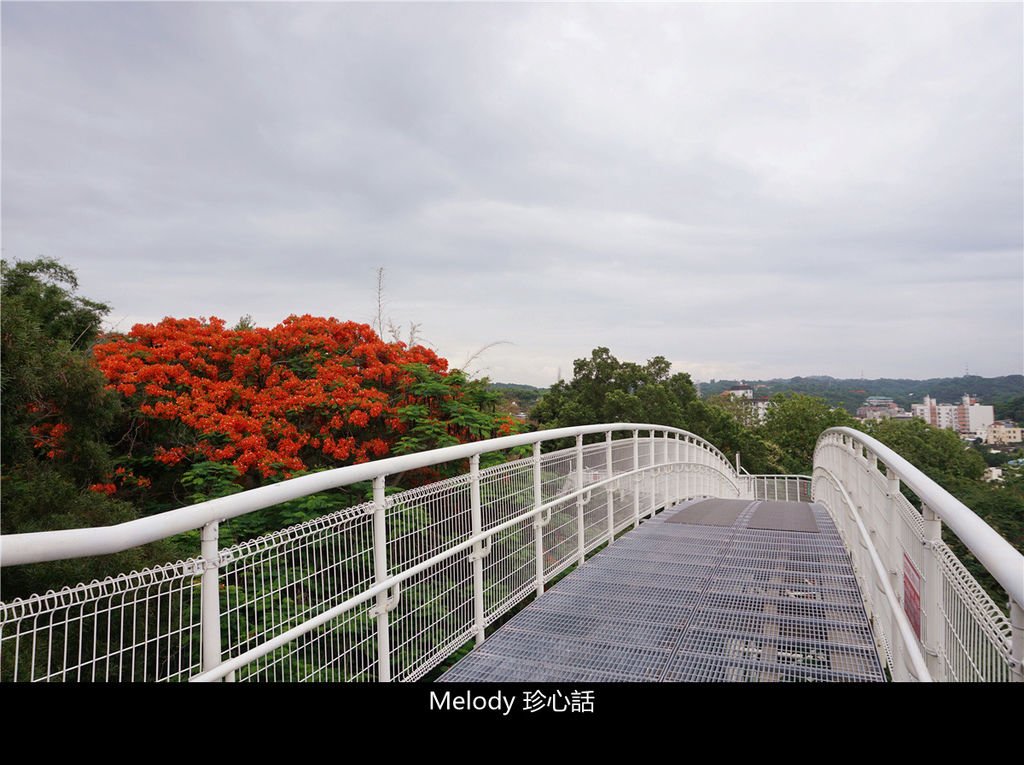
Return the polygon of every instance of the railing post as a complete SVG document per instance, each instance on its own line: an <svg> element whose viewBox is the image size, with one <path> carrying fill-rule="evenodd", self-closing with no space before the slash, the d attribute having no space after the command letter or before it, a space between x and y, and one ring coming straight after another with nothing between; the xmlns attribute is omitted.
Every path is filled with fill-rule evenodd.
<svg viewBox="0 0 1024 765"><path fill-rule="evenodd" d="M702 496L710 496L710 476L708 468L708 453L703 444L701 443L696 445L700 456L700 463L702 468L700 474L700 492Z"/></svg>
<svg viewBox="0 0 1024 765"><path fill-rule="evenodd" d="M651 483L651 499L650 516L652 519L655 515L657 500L657 471L655 467L656 463L656 452L655 448L656 438L656 431L650 430L650 465L652 474Z"/></svg>
<svg viewBox="0 0 1024 765"><path fill-rule="evenodd" d="M388 578L386 521L385 512L385 476L381 475L374 478L372 483L374 508L372 521L373 529L375 582L379 584ZM378 682L387 682L391 680L388 600L386 591L376 595L376 610L378 661Z"/></svg>
<svg viewBox="0 0 1024 765"><path fill-rule="evenodd" d="M1024 606L1011 598L1010 607L1011 639L1011 656L1014 663L1012 669L1012 679L1017 682L1024 682Z"/></svg>
<svg viewBox="0 0 1024 765"><path fill-rule="evenodd" d="M483 561L483 543L479 541L474 544L472 560L473 578L474 626L476 645L480 645L484 640L485 635L484 618ZM480 454L475 454L470 459L471 527L471 532L474 537L482 532L481 502L480 485Z"/></svg>
<svg viewBox="0 0 1024 765"><path fill-rule="evenodd" d="M640 477L638 473L634 472L632 483L633 487L634 521L634 529L638 528L640 515L639 512L639 501ZM639 471L639 449L638 430L633 430L633 471Z"/></svg>
<svg viewBox="0 0 1024 765"><path fill-rule="evenodd" d="M202 667L204 671L209 671L221 663L221 634L219 576L219 521L211 521L204 526L201 533L201 556L204 562L204 567L201 579L201 593Z"/></svg>
<svg viewBox="0 0 1024 765"><path fill-rule="evenodd" d="M609 547L614 542L614 491L613 486L610 482L606 487L607 529ZM606 446L605 450L606 464L606 477L610 480L613 475L612 431L606 432Z"/></svg>
<svg viewBox="0 0 1024 765"><path fill-rule="evenodd" d="M663 431L662 446L663 451L662 460L662 472L663 476L662 483L662 495L663 507L667 508L669 504L671 490L669 484L669 478L667 468L671 463L669 448L669 435L668 431Z"/></svg>
<svg viewBox="0 0 1024 765"><path fill-rule="evenodd" d="M540 512L534 518L535 551L536 565L536 594L538 598L544 593L543 525ZM541 466L541 446L539 441L533 444L533 457L534 509L538 508L543 504Z"/></svg>
<svg viewBox="0 0 1024 765"><path fill-rule="evenodd" d="M578 494L576 502L577 508L577 534L578 540L577 561L580 566L585 562L585 539L584 516L584 506L582 494ZM577 491L581 492L583 488L583 434L576 435L576 461L577 465L576 474L576 483Z"/></svg>
<svg viewBox="0 0 1024 765"><path fill-rule="evenodd" d="M686 436L686 447L688 468L686 481L687 485L687 496L692 498L697 496L697 477L699 468L697 462L698 462L694 444L692 437Z"/></svg>
<svg viewBox="0 0 1024 765"><path fill-rule="evenodd" d="M679 433L674 433L674 465L673 470L675 478L674 505L681 501L681 477L682 469L680 457L680 442Z"/></svg>
<svg viewBox="0 0 1024 765"><path fill-rule="evenodd" d="M899 527L900 515L896 497L900 494L900 482L898 476L892 468L886 466L886 527L887 535L888 559L883 562L891 577L891 584L895 592L899 592L900 569L902 562L902 556L898 554L901 549L899 541Z"/></svg>
<svg viewBox="0 0 1024 765"><path fill-rule="evenodd" d="M924 520L923 543L926 556L925 567L925 577L923 598L926 610L923 628L922 644L925 650L925 657L929 672L934 680L945 681L944 618L942 611L943 590L940 564L935 548L942 540L942 523L940 517L926 505L922 503L922 515Z"/></svg>

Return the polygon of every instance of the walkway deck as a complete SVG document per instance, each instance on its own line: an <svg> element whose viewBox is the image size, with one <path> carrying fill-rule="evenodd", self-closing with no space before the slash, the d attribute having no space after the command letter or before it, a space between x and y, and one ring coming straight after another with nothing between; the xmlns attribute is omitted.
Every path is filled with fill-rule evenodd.
<svg viewBox="0 0 1024 765"><path fill-rule="evenodd" d="M880 681L884 679L851 565L834 525L822 507L803 503L711 499L693 501L668 509L617 540L532 603L439 679L451 682L822 681Z"/></svg>

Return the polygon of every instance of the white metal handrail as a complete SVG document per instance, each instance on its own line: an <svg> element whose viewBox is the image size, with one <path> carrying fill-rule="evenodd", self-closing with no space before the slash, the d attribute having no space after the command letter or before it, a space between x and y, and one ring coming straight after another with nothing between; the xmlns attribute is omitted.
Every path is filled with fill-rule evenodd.
<svg viewBox="0 0 1024 765"><path fill-rule="evenodd" d="M815 451L813 497L829 509L850 551L861 582L865 603L896 679L921 678L915 659L917 652L924 656L930 678L938 680L1024 680L1024 608L1024 557L962 503L893 450L868 435L849 428L832 428L821 434ZM946 523L1009 595L1009 620L942 540L942 523ZM901 494L901 483L922 501L920 512Z"/></svg>
<svg viewBox="0 0 1024 765"><path fill-rule="evenodd" d="M727 458L713 445L688 431L659 425L616 423L547 430L487 440L383 459L314 473L113 526L6 535L0 536L0 566L16 565L116 553L203 527L212 522L229 520L251 512L317 493L408 471L513 448L580 436L620 431L668 433L691 439L734 471Z"/></svg>
<svg viewBox="0 0 1024 765"><path fill-rule="evenodd" d="M596 489L605 488L627 477L635 477L647 472L655 473L665 467L676 467L685 463L671 463L657 468L644 468L589 484L585 489L578 489L536 507L485 531L480 532L459 544L396 574L295 628L274 638L247 652L224 662L213 669L199 674L191 679L196 682L204 682L222 679L244 666L362 604L397 587L418 574L455 557L460 553L480 545L486 545L494 536L527 520L532 521L539 515L566 501L579 498Z"/></svg>
<svg viewBox="0 0 1024 765"><path fill-rule="evenodd" d="M749 474L741 467L742 478L746 480L751 498L764 500L806 502L811 501L811 488L812 480L811 476L791 474Z"/></svg>
<svg viewBox="0 0 1024 765"><path fill-rule="evenodd" d="M852 557L879 643L895 679L1019 679L1024 623L1013 584L1014 560L970 516L899 456L855 430L832 429L819 439L813 476L752 476L736 469L715 447L689 432L655 425L618 423L523 434L326 471L112 527L3 537L0 544L3 565L114 552L201 527L201 556L162 567L0 605L0 670L4 679L217 679L412 680L420 678L468 640L483 641L486 627L591 552L662 508L689 497L712 496L808 501L810 494L829 509ZM365 481L373 481L373 500L228 548L218 548L219 522L286 501ZM983 562L1010 576L1011 620L1007 620L941 540L941 522L946 519ZM424 486L385 495L387 476L468 458L470 471ZM532 445L532 456L505 454L492 467L480 468L481 455ZM923 516L898 492L901 479L925 502ZM574 438L576 446L542 453L543 442ZM585 435L605 438L584 444Z"/></svg>
<svg viewBox="0 0 1024 765"><path fill-rule="evenodd" d="M709 443L689 432L655 425L613 424L554 430L497 439L327 471L113 527L5 537L2 541L4 565L112 552L202 527L202 557L170 566L163 578L139 577L140 589L111 580L71 589L74 598L43 596L0 606L0 653L34 679L226 679L242 667L246 678L417 679L468 638L482 640L486 625L622 530L685 496L743 496L742 483L728 460ZM372 479L374 501L230 548L218 550L218 522L279 503ZM470 472L432 484L384 496L386 476L469 457ZM480 469L480 455L530 445L533 456ZM541 442L575 438L575 447L541 454ZM304 656L335 652L327 667L307 665ZM116 645L85 648L89 631ZM601 442L584 444L584 435L605 435Z"/></svg>

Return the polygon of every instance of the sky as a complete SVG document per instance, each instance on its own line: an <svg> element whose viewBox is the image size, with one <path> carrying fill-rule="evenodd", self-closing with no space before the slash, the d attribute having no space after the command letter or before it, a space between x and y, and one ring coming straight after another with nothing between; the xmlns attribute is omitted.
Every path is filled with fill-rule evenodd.
<svg viewBox="0 0 1024 765"><path fill-rule="evenodd" d="M548 386L599 345L630 362L661 355L698 380L826 375L867 378L1021 374L1024 367L1024 5L1010 4L836 4L2 3L1 212L4 259L57 258L77 271L82 295L111 304L108 326L120 331L169 316L217 316L233 324L246 313L263 327L306 312L372 324L378 315L378 269L383 268L383 318L407 339L410 328L453 365L495 380Z"/></svg>

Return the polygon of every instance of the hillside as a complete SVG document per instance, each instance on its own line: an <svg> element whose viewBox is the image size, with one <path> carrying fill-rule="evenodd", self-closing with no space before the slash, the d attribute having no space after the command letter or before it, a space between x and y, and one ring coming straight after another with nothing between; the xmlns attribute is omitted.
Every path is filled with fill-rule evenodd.
<svg viewBox="0 0 1024 765"><path fill-rule="evenodd" d="M827 376L795 377L787 379L753 380L742 381L755 389L755 395L770 396L776 393L789 392L818 396L854 414L867 396L888 396L905 408L921 401L926 394L943 402L953 402L966 393L975 394L984 404L995 404L1000 409L1012 399L1024 395L1024 375L1012 375L988 378L973 375L967 376L921 380L884 378L872 380L856 379L839 379ZM716 395L742 382L738 380L713 380L699 385L702 396L707 397ZM1013 416L1009 412L1002 414L998 411L996 416Z"/></svg>

